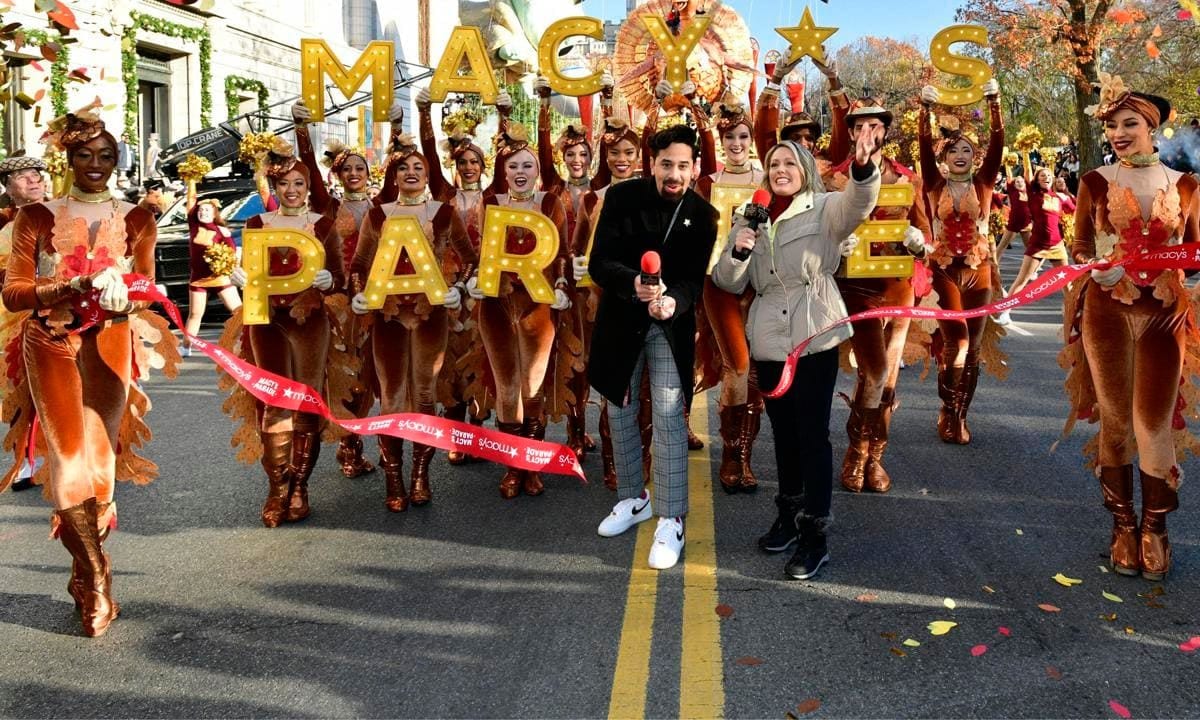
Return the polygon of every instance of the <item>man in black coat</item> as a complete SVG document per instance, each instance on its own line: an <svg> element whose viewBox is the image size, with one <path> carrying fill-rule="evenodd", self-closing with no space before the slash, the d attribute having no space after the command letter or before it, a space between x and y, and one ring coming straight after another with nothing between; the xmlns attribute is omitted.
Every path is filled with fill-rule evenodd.
<svg viewBox="0 0 1200 720"><path fill-rule="evenodd" d="M628 181L608 188L598 221L587 272L603 291L594 327L587 373L592 386L611 403L610 416L616 458L619 502L598 529L601 536L612 537L655 514L660 517L649 559L650 566L661 570L675 565L684 544L683 517L687 511L687 439L684 409L691 401L696 326L695 307L700 303L705 273L716 235L717 211L690 188L697 171L698 146L695 131L682 124L657 133L651 141L652 177ZM637 420L637 401L643 370L650 373L654 431L653 438L655 504L652 511L648 492L644 490L641 436ZM661 256L661 274L657 284L642 282L642 257L652 250Z"/></svg>

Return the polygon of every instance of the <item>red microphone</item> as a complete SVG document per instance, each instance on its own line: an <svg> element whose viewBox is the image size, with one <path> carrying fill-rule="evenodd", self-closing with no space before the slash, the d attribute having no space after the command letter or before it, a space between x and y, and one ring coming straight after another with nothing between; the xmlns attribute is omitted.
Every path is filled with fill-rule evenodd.
<svg viewBox="0 0 1200 720"><path fill-rule="evenodd" d="M750 202L743 212L743 216L746 220L750 229L756 231L760 225L769 221L769 212L767 207L770 202L770 193L766 190L761 188L756 190ZM746 261L752 252L748 249L741 249L735 247L732 252L733 257L740 261Z"/></svg>
<svg viewBox="0 0 1200 720"><path fill-rule="evenodd" d="M640 281L642 285L646 285L655 286L660 284L661 270L661 259L659 254L655 251L646 251L641 258L641 270Z"/></svg>

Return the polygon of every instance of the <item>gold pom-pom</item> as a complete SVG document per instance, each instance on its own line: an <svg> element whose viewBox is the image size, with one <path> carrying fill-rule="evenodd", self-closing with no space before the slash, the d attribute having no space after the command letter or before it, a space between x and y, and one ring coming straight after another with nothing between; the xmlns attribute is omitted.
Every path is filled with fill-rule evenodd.
<svg viewBox="0 0 1200 720"><path fill-rule="evenodd" d="M273 133L266 132L262 133L251 133L244 136L239 145L239 160L257 168L265 156L273 147L276 137Z"/></svg>
<svg viewBox="0 0 1200 720"><path fill-rule="evenodd" d="M885 144L881 150L883 157L894 160L899 157L900 151L900 147L898 143L894 141Z"/></svg>
<svg viewBox="0 0 1200 720"><path fill-rule="evenodd" d="M1010 150L1010 149L1006 147L1003 152L1003 164L1011 168L1016 166L1019 162L1019 154Z"/></svg>
<svg viewBox="0 0 1200 720"><path fill-rule="evenodd" d="M236 251L227 245L215 243L204 251L204 259L214 276L229 276L237 267Z"/></svg>
<svg viewBox="0 0 1200 720"><path fill-rule="evenodd" d="M1018 132L1013 144L1016 149L1024 152L1028 152L1041 146L1043 139L1043 134L1035 125L1025 125Z"/></svg>
<svg viewBox="0 0 1200 720"><path fill-rule="evenodd" d="M445 116L442 121L442 131L448 135L458 133L469 135L473 135L477 126L484 120L478 111L464 108Z"/></svg>
<svg viewBox="0 0 1200 720"><path fill-rule="evenodd" d="M938 126L943 132L943 134L957 132L961 130L961 120L956 116L947 114L938 117Z"/></svg>
<svg viewBox="0 0 1200 720"><path fill-rule="evenodd" d="M62 150L53 150L47 152L43 157L48 173L54 176L62 177L66 174L68 167L66 152Z"/></svg>
<svg viewBox="0 0 1200 720"><path fill-rule="evenodd" d="M198 182L213 170L212 165L210 161L193 153L189 153L186 159L177 168L179 178L186 183Z"/></svg>
<svg viewBox="0 0 1200 720"><path fill-rule="evenodd" d="M828 150L831 140L831 133L825 131L818 139L815 144L816 150L821 151Z"/></svg>

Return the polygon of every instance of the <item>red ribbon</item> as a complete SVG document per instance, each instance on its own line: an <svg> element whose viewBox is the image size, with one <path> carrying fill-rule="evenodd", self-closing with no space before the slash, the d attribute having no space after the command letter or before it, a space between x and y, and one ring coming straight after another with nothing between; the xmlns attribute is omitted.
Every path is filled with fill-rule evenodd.
<svg viewBox="0 0 1200 720"><path fill-rule="evenodd" d="M1127 257L1115 262L1104 260L1055 268L1018 293L993 303L966 310L949 310L907 306L889 306L860 312L826 326L797 345L788 355L779 382L773 390L764 394L768 398L777 399L786 393L794 380L797 363L804 352L816 338L843 325L868 319L887 318L904 318L946 320L964 320L998 313L1045 299L1095 269L1105 270L1117 266L1125 267L1128 272L1200 269L1200 243L1189 243L1151 251L1145 250L1139 255Z"/></svg>
<svg viewBox="0 0 1200 720"><path fill-rule="evenodd" d="M156 302L161 304L174 325L182 331L191 344L223 368L244 389L266 405L301 412L319 415L350 432L361 435L387 435L446 450L457 450L510 467L586 478L574 452L564 445L520 437L434 416L417 413L398 413L344 421L333 416L320 393L309 386L260 369L224 349L187 332L178 309L151 281L143 276L132 274L124 276L131 300Z"/></svg>

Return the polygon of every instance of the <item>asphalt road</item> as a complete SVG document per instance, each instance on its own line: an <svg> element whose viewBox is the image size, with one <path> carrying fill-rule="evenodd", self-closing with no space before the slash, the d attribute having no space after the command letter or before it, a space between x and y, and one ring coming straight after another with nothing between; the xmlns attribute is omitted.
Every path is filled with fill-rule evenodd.
<svg viewBox="0 0 1200 720"><path fill-rule="evenodd" d="M59 543L47 541L49 508L34 491L0 496L0 717L374 716L379 717L596 717L611 715L769 717L1090 717L1179 717L1200 715L1197 656L1177 647L1200 632L1200 523L1186 482L1181 509L1169 517L1176 567L1161 586L1103 571L1110 524L1095 482L1082 467L1081 449L1092 428L1080 428L1051 455L1067 408L1056 364L1060 308L1052 302L1017 313L1007 343L1012 371L1008 382L982 377L971 416L972 445L947 447L936 439L936 382L905 369L887 464L896 486L885 496L835 493L830 563L813 583L783 580L784 556L761 555L753 541L772 521L775 476L769 425L765 424L753 459L763 487L755 496L728 496L711 486L718 446L693 455L693 509L684 564L662 574L647 570L633 531L613 540L594 534L615 498L600 484L598 455L584 463L593 484L555 477L542 498L500 499L496 466L449 467L441 455L433 463L434 504L394 516L383 509L383 476L343 480L327 445L312 483L313 516L301 524L266 530L257 519L266 486L261 469L235 462L210 362L194 356L177 381L150 380L155 438L148 451L163 473L151 486L118 488L121 528L109 541L122 615L104 639L82 639L65 587L70 558ZM833 428L839 463L846 409L837 403ZM958 623L947 634L934 637L926 626L939 619ZM1051 580L1057 572L1084 582L1068 589ZM707 421L716 429L715 395L710 395Z"/></svg>

